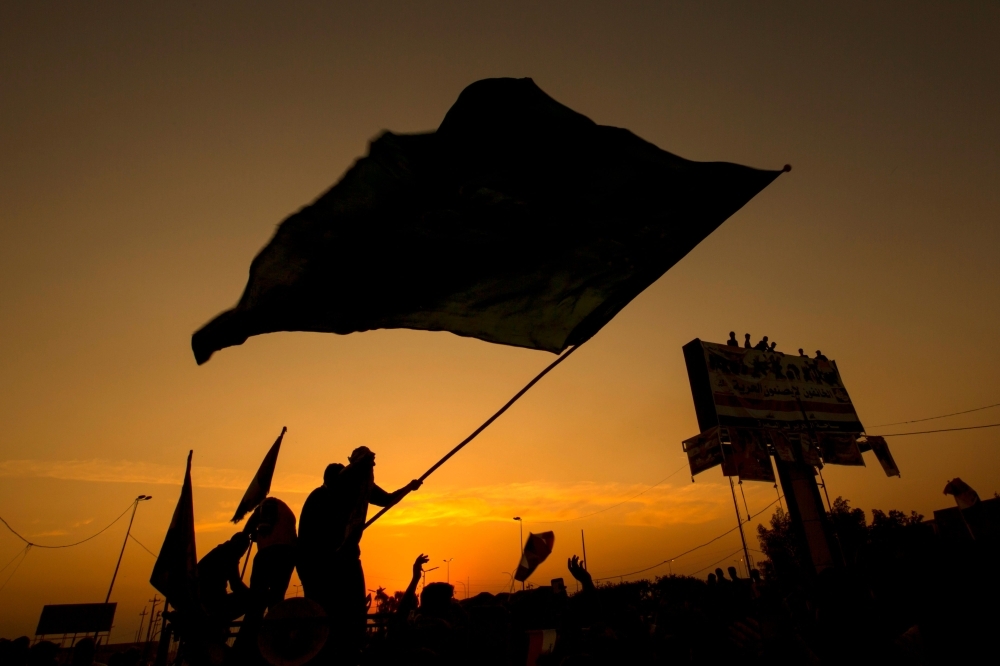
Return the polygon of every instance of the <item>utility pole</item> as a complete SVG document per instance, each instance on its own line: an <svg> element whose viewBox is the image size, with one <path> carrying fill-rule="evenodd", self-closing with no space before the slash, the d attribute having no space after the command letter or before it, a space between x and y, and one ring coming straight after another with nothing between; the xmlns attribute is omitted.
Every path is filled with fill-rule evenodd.
<svg viewBox="0 0 1000 666"><path fill-rule="evenodd" d="M124 552L139 502L152 499L152 496L140 495L134 500L134 505L126 535L123 544L108 591L106 598L105 603L109 602L110 598Z"/></svg>
<svg viewBox="0 0 1000 666"><path fill-rule="evenodd" d="M589 570L587 563L587 558L585 542L584 531L585 530L581 529L581 539L583 554L583 566L585 570Z"/></svg>
<svg viewBox="0 0 1000 666"><path fill-rule="evenodd" d="M133 643L139 643L142 634L142 630L144 623L145 617L147 614L147 610L145 606L140 614L140 624L134 639Z"/></svg>
<svg viewBox="0 0 1000 666"><path fill-rule="evenodd" d="M455 558L449 558L451 559L444 560L442 561L446 563L447 567L446 581L449 585L450 583L450 562Z"/></svg>
<svg viewBox="0 0 1000 666"><path fill-rule="evenodd" d="M153 619L156 617L155 614L156 607L161 601L154 592L154 597L150 600L152 607L150 612L151 620L148 630L147 629L146 643L148 643L151 639L153 628Z"/></svg>

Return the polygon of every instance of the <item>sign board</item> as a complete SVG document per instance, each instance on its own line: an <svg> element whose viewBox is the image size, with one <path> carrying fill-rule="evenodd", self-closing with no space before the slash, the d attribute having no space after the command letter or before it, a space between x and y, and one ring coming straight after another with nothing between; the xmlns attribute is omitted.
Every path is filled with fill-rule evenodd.
<svg viewBox="0 0 1000 666"><path fill-rule="evenodd" d="M705 342L695 338L683 348L700 430L704 432L715 426L755 428L772 428L800 432L810 429L814 432L862 433L864 429L833 361Z"/></svg>
<svg viewBox="0 0 1000 666"><path fill-rule="evenodd" d="M117 603L92 603L90 604L75 604L47 605L43 607L35 635L78 634L109 632L112 626Z"/></svg>

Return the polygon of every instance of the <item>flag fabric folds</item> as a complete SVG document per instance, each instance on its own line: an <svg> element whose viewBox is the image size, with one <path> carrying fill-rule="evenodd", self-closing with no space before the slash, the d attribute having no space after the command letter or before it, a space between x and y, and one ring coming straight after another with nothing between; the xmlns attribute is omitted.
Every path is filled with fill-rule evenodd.
<svg viewBox="0 0 1000 666"><path fill-rule="evenodd" d="M153 587L163 594L169 604L180 610L195 609L197 602L197 559L194 526L191 468L193 450L188 455L185 476L179 499L151 575L150 582Z"/></svg>
<svg viewBox="0 0 1000 666"><path fill-rule="evenodd" d="M258 470L247 489L236 510L232 522L237 524L244 518L246 514L253 510L266 499L269 493L274 472L282 440L287 428L283 427L281 432L276 440L265 456Z"/></svg>
<svg viewBox="0 0 1000 666"><path fill-rule="evenodd" d="M525 582L539 565L545 561L551 552L554 545L555 536L552 530L538 534L530 533L523 550L522 557L514 576L515 581Z"/></svg>
<svg viewBox="0 0 1000 666"><path fill-rule="evenodd" d="M889 449L888 445L884 438L879 436L867 436L867 444L875 455L884 471L887 476L901 476L898 468Z"/></svg>
<svg viewBox="0 0 1000 666"><path fill-rule="evenodd" d="M787 462L793 462L796 460L793 446L787 435L782 431L775 429L769 429L767 432L770 437L771 443L777 457L781 460Z"/></svg>
<svg viewBox="0 0 1000 666"><path fill-rule="evenodd" d="M384 132L333 188L285 220L251 265L249 279L240 301L193 334L192 349L199 365L220 349L244 343L250 336L280 331L310 331L343 334L390 327L449 332L491 342L557 353L587 340L631 301L781 173L720 162L693 162L668 153L623 129L599 125L552 99L529 79L487 79L467 86L435 132L406 135Z"/></svg>

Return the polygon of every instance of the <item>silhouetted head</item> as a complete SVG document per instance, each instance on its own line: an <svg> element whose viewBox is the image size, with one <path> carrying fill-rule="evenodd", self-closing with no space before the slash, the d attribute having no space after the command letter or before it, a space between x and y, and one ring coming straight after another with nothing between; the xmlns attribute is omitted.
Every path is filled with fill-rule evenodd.
<svg viewBox="0 0 1000 666"><path fill-rule="evenodd" d="M719 581L725 581L727 580L723 571L721 568L715 568L715 573Z"/></svg>
<svg viewBox="0 0 1000 666"><path fill-rule="evenodd" d="M727 570L732 580L735 581L739 579L739 574L738 576L737 569L733 566L729 566Z"/></svg>
<svg viewBox="0 0 1000 666"><path fill-rule="evenodd" d="M817 358L821 356L822 354L823 353L819 350L816 350L816 356Z"/></svg>
<svg viewBox="0 0 1000 666"><path fill-rule="evenodd" d="M768 336L764 335L766 336L763 336L762 341L763 342L766 344L768 341Z"/></svg>
<svg viewBox="0 0 1000 666"><path fill-rule="evenodd" d="M735 333L734 331L730 331L729 334L730 339L736 340L735 339Z"/></svg>
<svg viewBox="0 0 1000 666"><path fill-rule="evenodd" d="M331 487L336 482L337 478L342 470L345 469L345 465L338 463L331 463L326 468L323 475L324 485Z"/></svg>
<svg viewBox="0 0 1000 666"><path fill-rule="evenodd" d="M775 350L776 346L776 342L771 342L770 345L770 350L773 351Z"/></svg>
<svg viewBox="0 0 1000 666"><path fill-rule="evenodd" d="M710 573L707 577L707 584L711 587L715 586L717 583L717 578L715 574L714 573Z"/></svg>
<svg viewBox="0 0 1000 666"><path fill-rule="evenodd" d="M750 333L746 333L745 336L745 340L748 341L750 340L751 336L751 334Z"/></svg>
<svg viewBox="0 0 1000 666"><path fill-rule="evenodd" d="M233 552L242 555L249 548L250 542L250 536L242 532L238 532L232 536L228 543L232 549Z"/></svg>
<svg viewBox="0 0 1000 666"><path fill-rule="evenodd" d="M94 662L94 658L96 650L94 640L90 638L83 638L78 641L74 647L72 661L72 666L91 666Z"/></svg>
<svg viewBox="0 0 1000 666"><path fill-rule="evenodd" d="M802 356L806 356L802 348L799 348L798 351L799 355Z"/></svg>
<svg viewBox="0 0 1000 666"><path fill-rule="evenodd" d="M426 585L421 593L420 602L420 608L421 612L433 615L444 615L450 607L454 591L454 587L448 583L434 582Z"/></svg>
<svg viewBox="0 0 1000 666"><path fill-rule="evenodd" d="M375 453L371 451L368 447L360 446L353 451L349 458L349 462L353 465L361 465L370 464L371 466L375 466Z"/></svg>

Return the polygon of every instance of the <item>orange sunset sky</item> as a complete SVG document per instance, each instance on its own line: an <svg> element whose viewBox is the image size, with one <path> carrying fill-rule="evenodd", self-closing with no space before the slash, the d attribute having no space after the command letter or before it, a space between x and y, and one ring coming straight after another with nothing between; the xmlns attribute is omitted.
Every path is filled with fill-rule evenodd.
<svg viewBox="0 0 1000 666"><path fill-rule="evenodd" d="M33 542L55 545L77 541L105 526L140 493L154 496L138 508L133 534L148 549L158 550L179 492L185 456L193 448L198 551L201 556L236 530L227 521L270 443L288 426L272 492L298 511L325 467L364 443L378 453L377 481L390 490L419 475L553 359L552 355L430 332L380 331L345 336L287 333L257 337L196 367L189 345L192 332L238 299L252 258L282 219L333 184L381 130L434 130L465 85L488 76L528 76L555 99L603 124L619 126L688 159L731 161L761 168L794 167L737 213L409 498L367 532L362 544L368 587L404 588L415 555L431 555L429 580L445 580L444 558L471 593L502 590L519 556L517 514L528 531L555 530L555 551L531 580L540 585L561 575L585 528L590 571L601 578L653 565L735 526L729 485L716 468L691 481L680 442L698 431L680 346L695 337L722 342L730 330L770 336L784 352L821 350L837 362L862 420L872 434L1000 422L1000 408L911 426L876 426L999 403L1000 189L1000 5L988 2L918 3L295 3L128 4L0 2L0 516ZM941 489L958 475L986 497L1000 488L1000 428L889 439L903 478L886 478L870 453L867 468L825 468L829 492L863 508L932 511L952 504ZM30 551L0 525L0 611L0 636L31 635L43 604L103 601L126 530L126 521L74 549ZM155 558L130 541L112 598L119 603L113 640L130 640L153 591L147 581ZM694 573L740 548L736 532L672 564L673 573ZM746 504L757 513L777 498L772 485L746 482ZM677 471L654 489L612 508Z"/></svg>

